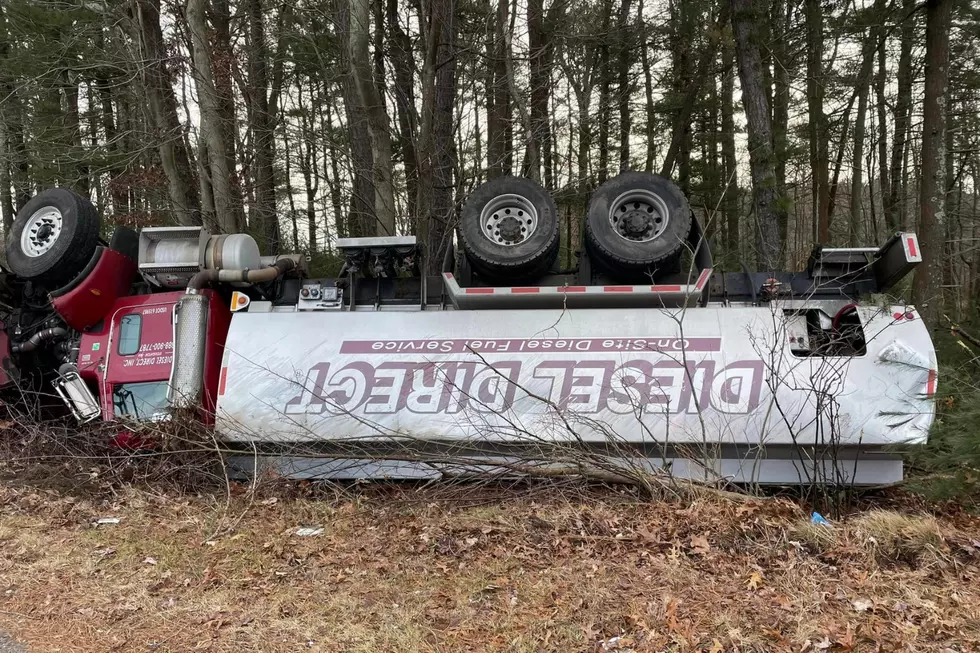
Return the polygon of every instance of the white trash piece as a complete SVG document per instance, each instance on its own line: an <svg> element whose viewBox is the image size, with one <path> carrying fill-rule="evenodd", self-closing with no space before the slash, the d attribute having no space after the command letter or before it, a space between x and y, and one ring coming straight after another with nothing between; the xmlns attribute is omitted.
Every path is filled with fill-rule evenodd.
<svg viewBox="0 0 980 653"><path fill-rule="evenodd" d="M322 528L301 527L296 530L295 535L301 537L310 537L322 535L324 529Z"/></svg>

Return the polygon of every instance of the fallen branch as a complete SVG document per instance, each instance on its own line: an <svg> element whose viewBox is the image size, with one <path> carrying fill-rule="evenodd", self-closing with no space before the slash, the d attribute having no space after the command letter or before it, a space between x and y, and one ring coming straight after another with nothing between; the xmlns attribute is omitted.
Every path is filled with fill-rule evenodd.
<svg viewBox="0 0 980 653"><path fill-rule="evenodd" d="M980 339L967 332L958 326L951 326L951 332L954 336L965 340L976 347L980 348Z"/></svg>

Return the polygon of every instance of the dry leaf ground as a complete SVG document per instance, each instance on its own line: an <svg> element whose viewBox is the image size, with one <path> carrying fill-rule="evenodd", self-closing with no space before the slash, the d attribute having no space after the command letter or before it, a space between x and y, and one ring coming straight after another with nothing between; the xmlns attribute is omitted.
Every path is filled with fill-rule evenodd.
<svg viewBox="0 0 980 653"><path fill-rule="evenodd" d="M917 506L862 514L815 532L801 509L785 499L733 502L725 498L647 503L610 489L422 489L404 486L346 492L338 497L302 498L302 493L226 498L149 489L81 489L9 477L0 483L0 629L35 651L628 651L980 651L980 521L958 511ZM320 536L297 537L299 527L324 528ZM119 524L96 524L102 517L119 517Z"/></svg>

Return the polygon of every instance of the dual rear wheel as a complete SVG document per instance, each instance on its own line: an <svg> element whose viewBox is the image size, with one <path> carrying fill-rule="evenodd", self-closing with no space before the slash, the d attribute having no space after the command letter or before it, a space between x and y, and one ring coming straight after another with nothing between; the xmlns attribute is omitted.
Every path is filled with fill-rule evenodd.
<svg viewBox="0 0 980 653"><path fill-rule="evenodd" d="M680 189L668 179L648 173L626 172L604 183L593 193L585 220L585 239L590 256L610 272L631 274L647 272L670 265L681 255L693 220L689 204ZM549 194L535 182L525 178L501 177L483 184L468 199L462 210L460 231L463 248L474 270L489 280L509 282L532 279L545 273L552 267L558 255L560 227L555 204Z"/></svg>

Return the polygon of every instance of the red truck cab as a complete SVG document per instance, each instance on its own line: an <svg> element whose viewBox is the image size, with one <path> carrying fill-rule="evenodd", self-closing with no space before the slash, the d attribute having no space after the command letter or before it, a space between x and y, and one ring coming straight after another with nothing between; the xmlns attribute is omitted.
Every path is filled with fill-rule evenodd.
<svg viewBox="0 0 980 653"><path fill-rule="evenodd" d="M151 421L165 417L168 407L168 389L173 363L174 334L173 321L174 308L183 296L183 291L131 296L117 299L105 320L82 335L77 364L80 376L91 386L95 386L102 409L102 420L109 421L120 418L142 421ZM202 399L203 419L210 425L213 421L223 349L232 314L217 292L205 289L201 293L209 298L209 305Z"/></svg>

